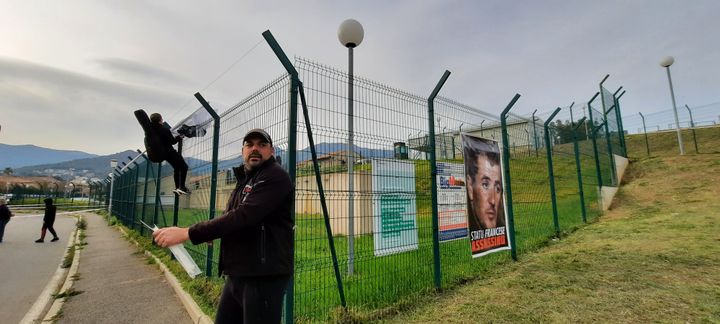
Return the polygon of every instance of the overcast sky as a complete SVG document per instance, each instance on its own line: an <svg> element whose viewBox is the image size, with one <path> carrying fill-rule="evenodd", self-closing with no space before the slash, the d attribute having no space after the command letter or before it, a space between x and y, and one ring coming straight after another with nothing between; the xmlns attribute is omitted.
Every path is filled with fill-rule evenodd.
<svg viewBox="0 0 720 324"><path fill-rule="evenodd" d="M666 73L657 63L667 54L675 57L672 73L678 104L701 105L720 101L720 18L720 1L588 1L140 1L0 1L0 144L27 144L99 154L108 154L142 147L142 132L131 111L139 108L162 113L169 123L183 118L199 106L192 95L199 90L211 102L223 107L237 102L284 72L260 34L269 28L290 57L299 56L346 70L347 51L337 40L337 26L348 17L362 22L366 38L355 51L355 74L427 97L446 68L453 73L440 94L497 115L516 92L522 95L515 111L529 114L535 107L544 112L573 101L586 102L597 90L597 83L607 74L611 74L606 84L612 92L621 85L628 91L622 100L623 114L671 109ZM224 76L204 89L234 63L238 62Z"/></svg>

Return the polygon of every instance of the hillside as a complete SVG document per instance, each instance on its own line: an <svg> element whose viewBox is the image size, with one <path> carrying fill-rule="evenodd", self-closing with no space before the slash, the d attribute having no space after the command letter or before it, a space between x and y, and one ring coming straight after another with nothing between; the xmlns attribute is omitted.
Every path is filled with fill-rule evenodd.
<svg viewBox="0 0 720 324"><path fill-rule="evenodd" d="M67 161L85 158L91 158L99 156L97 155L79 151L65 150L59 150L40 147L33 145L18 145L0 144L0 169L4 169L8 167L13 169L28 166L43 164L50 164Z"/></svg>
<svg viewBox="0 0 720 324"><path fill-rule="evenodd" d="M491 270L459 288L430 297L417 306L405 306L402 314L382 321L402 323L471 322L513 323L518 322L613 322L635 323L656 322L720 322L720 247L717 243L720 230L720 186L720 154L695 155L643 158L630 165L625 182L611 210L601 217L599 222L588 226L536 253L520 255L520 261L508 263L497 269Z"/></svg>
<svg viewBox="0 0 720 324"><path fill-rule="evenodd" d="M647 134L647 142L644 134L635 134L626 136L626 142L628 149L628 154L631 158L636 157L644 157L648 156L648 149L651 156L668 155L673 155L679 153L679 148L677 142L677 133L674 131L663 131L661 132L651 132ZM699 153L703 154L708 153L720 153L720 126L708 127L696 128L694 136L692 131L684 128L681 133L683 138L684 147L685 151L689 154ZM695 139L697 139L697 152L695 146Z"/></svg>
<svg viewBox="0 0 720 324"><path fill-rule="evenodd" d="M100 178L104 178L110 171L110 160L115 159L119 161L125 162L129 161L127 156L135 157L138 153L130 150L109 155L78 159L56 163L48 163L14 169L14 175L27 176L35 176L39 175L56 176L65 179L76 176L91 178L93 177Z"/></svg>

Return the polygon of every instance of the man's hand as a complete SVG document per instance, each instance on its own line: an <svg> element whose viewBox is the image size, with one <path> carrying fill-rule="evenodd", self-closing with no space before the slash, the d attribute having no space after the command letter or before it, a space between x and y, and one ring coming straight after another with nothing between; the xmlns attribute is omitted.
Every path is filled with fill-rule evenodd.
<svg viewBox="0 0 720 324"><path fill-rule="evenodd" d="M154 241L161 247L166 247L182 243L189 240L188 228L170 227L165 228L153 232Z"/></svg>

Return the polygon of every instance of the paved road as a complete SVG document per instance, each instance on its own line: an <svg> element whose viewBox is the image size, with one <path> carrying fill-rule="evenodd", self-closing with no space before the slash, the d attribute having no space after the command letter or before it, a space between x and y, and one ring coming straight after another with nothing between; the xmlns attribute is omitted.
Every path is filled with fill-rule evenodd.
<svg viewBox="0 0 720 324"><path fill-rule="evenodd" d="M88 243L81 252L79 268L80 279L74 283L73 288L83 293L72 297L66 302L62 310L62 317L56 323L171 323L176 324L193 322L156 265L148 265L143 254L138 255L136 247L125 240L117 230L107 225L102 217L94 214L85 213L88 224L86 242Z"/></svg>
<svg viewBox="0 0 720 324"><path fill-rule="evenodd" d="M16 323L20 321L36 300L57 269L61 262L68 243L69 236L75 226L75 219L66 215L57 215L54 227L61 239L55 242L48 242L53 236L48 232L44 243L33 243L39 237L42 224L42 215L23 215L14 217L7 225L3 241L0 245L0 310L3 323Z"/></svg>

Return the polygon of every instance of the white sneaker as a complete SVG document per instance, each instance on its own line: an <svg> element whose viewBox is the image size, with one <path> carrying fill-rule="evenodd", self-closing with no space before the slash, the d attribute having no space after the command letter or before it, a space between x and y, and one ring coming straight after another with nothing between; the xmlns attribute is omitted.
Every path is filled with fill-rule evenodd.
<svg viewBox="0 0 720 324"><path fill-rule="evenodd" d="M190 193L188 192L187 192L179 188L177 188L173 190L174 193L180 195L186 195Z"/></svg>

